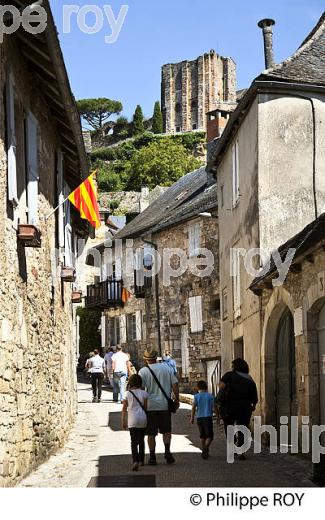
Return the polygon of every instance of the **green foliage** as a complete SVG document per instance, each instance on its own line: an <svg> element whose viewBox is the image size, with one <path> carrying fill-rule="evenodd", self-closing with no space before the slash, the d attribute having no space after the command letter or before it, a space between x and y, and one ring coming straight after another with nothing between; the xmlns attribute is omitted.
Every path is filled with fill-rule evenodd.
<svg viewBox="0 0 325 520"><path fill-rule="evenodd" d="M154 106L153 118L152 123L152 130L154 134L161 134L163 131L163 119L159 101L157 101Z"/></svg>
<svg viewBox="0 0 325 520"><path fill-rule="evenodd" d="M141 186L145 184L152 188L159 184L165 186L169 186L182 175L200 166L202 162L192 155L197 145L204 143L205 137L204 132L199 132L170 135L156 135L150 132L146 132L141 135L113 147L103 148L94 151L91 156L92 167L98 171L99 190L103 192L120 191L128 189L140 190Z"/></svg>
<svg viewBox="0 0 325 520"><path fill-rule="evenodd" d="M122 116L117 119L114 125L113 132L113 137L115 140L119 140L126 139L130 134L130 125L127 118Z"/></svg>
<svg viewBox="0 0 325 520"><path fill-rule="evenodd" d="M106 98L99 98L95 99L84 99L77 101L77 104L80 115L94 130L98 130L103 128L103 126L113 114L119 114L123 109L122 103L119 101L113 100Z"/></svg>
<svg viewBox="0 0 325 520"><path fill-rule="evenodd" d="M126 166L126 171L128 179L127 190L140 190L141 186L145 185L152 189L157 185L170 186L185 174L201 166L201 161L195 158L188 152L184 146L171 141L167 142L160 141L156 141L138 150Z"/></svg>
<svg viewBox="0 0 325 520"><path fill-rule="evenodd" d="M143 134L145 130L144 123L144 119L142 109L140 105L137 105L133 118L132 131L133 135L135 136Z"/></svg>
<svg viewBox="0 0 325 520"><path fill-rule="evenodd" d="M80 354L88 357L88 353L101 346L101 335L98 330L101 320L101 312L80 307L77 310L77 314L80 318L79 327L79 333L80 339L79 346Z"/></svg>

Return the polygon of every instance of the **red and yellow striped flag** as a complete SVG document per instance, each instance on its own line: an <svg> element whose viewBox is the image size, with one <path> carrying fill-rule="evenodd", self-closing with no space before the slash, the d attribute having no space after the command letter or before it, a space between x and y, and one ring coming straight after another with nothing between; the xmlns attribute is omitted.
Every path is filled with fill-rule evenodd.
<svg viewBox="0 0 325 520"><path fill-rule="evenodd" d="M122 293L122 301L123 303L127 303L130 298L132 297L132 293L127 289L124 287L123 286Z"/></svg>
<svg viewBox="0 0 325 520"><path fill-rule="evenodd" d="M93 172L77 189L70 194L68 198L71 203L79 210L81 218L89 221L92 226L97 229L101 226L100 220L99 209L97 199L97 192L93 177L96 172Z"/></svg>

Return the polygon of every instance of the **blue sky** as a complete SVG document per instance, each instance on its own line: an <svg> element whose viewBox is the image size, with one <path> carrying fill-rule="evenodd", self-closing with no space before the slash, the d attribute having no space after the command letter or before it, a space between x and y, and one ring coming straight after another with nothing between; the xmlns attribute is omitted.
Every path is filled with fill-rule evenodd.
<svg viewBox="0 0 325 520"><path fill-rule="evenodd" d="M222 56L231 56L237 64L238 88L245 88L264 67L264 61L261 30L256 25L261 18L270 17L275 19L274 38L275 58L278 63L294 52L318 20L324 8L323 0L120 0L93 1L75 0L71 2L56 0L51 3L73 91L77 99L88 97L107 97L123 101L124 115L131 117L138 102L142 106L146 116L151 116L155 100L160 99L160 76L161 64L192 59L213 48ZM101 8L105 5L111 5L116 18L123 4L130 6L117 41L112 44L105 43L104 37L112 33L106 17L102 30L95 34L84 34L77 26L76 15L71 16L71 34L63 34L63 6L71 3L81 7L94 4ZM87 23L92 24L95 16L89 15Z"/></svg>

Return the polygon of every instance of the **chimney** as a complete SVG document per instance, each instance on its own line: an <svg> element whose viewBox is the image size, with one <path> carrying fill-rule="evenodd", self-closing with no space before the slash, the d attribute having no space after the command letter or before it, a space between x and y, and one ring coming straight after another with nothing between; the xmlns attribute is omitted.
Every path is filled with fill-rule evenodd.
<svg viewBox="0 0 325 520"><path fill-rule="evenodd" d="M271 68L274 64L273 39L273 33L272 26L275 25L275 21L271 19L266 18L258 22L258 26L263 30L264 45L265 65L266 69Z"/></svg>

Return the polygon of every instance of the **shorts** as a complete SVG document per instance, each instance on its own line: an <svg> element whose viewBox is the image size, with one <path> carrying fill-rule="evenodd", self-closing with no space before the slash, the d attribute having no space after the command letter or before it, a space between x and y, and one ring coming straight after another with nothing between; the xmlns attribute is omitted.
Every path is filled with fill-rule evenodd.
<svg viewBox="0 0 325 520"><path fill-rule="evenodd" d="M147 411L147 424L146 435L152 436L156 436L158 433L162 434L171 433L172 426L171 419L171 413L168 410L164 411Z"/></svg>
<svg viewBox="0 0 325 520"><path fill-rule="evenodd" d="M204 417L202 418L198 418L197 421L198 426L201 440L202 439L212 439L214 438L213 425L212 417Z"/></svg>

